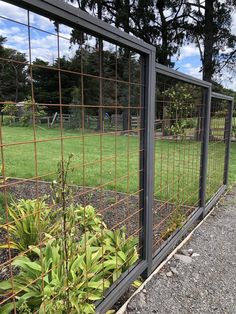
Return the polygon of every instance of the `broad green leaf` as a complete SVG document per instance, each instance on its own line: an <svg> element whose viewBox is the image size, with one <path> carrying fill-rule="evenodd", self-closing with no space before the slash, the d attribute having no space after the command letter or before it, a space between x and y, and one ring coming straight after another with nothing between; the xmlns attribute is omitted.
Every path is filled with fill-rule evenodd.
<svg viewBox="0 0 236 314"><path fill-rule="evenodd" d="M14 309L14 303L12 302L10 303L8 303L2 306L1 304L1 314L7 314L11 313Z"/></svg>
<svg viewBox="0 0 236 314"><path fill-rule="evenodd" d="M12 285L10 281L11 280L6 280L8 281L2 281L0 284L0 291L3 290L7 290L12 289Z"/></svg>

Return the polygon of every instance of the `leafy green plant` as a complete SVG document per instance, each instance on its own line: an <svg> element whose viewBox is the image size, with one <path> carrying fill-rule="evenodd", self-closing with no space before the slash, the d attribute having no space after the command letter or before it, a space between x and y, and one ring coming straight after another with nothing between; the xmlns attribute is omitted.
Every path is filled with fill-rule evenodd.
<svg viewBox="0 0 236 314"><path fill-rule="evenodd" d="M4 115L3 119L3 123L1 123L5 126L10 126L14 124L15 124L15 120L16 120L14 116L6 115Z"/></svg>
<svg viewBox="0 0 236 314"><path fill-rule="evenodd" d="M183 225L187 218L187 217L181 208L177 208L173 214L171 216L167 222L167 228L162 232L161 237L164 240L168 239L168 238L175 230L179 228Z"/></svg>
<svg viewBox="0 0 236 314"><path fill-rule="evenodd" d="M227 109L223 109L218 111L217 110L214 114L214 117L219 118L223 118L224 119L227 115Z"/></svg>
<svg viewBox="0 0 236 314"><path fill-rule="evenodd" d="M8 229L10 236L10 248L18 249L21 253L29 250L29 247L33 245L37 245L44 239L46 234L52 233L55 226L50 226L50 219L49 215L51 211L43 199L29 200L31 199L26 200L22 199L17 202L13 202L8 208L9 218L9 222L8 226L4 226L1 228ZM0 248L7 248L9 247L8 243L0 246Z"/></svg>
<svg viewBox="0 0 236 314"><path fill-rule="evenodd" d="M33 115L33 109L35 118L38 118L43 116L47 114L46 113L44 110L46 107L41 106L36 103L35 104L30 96L29 96L24 100L24 104L22 116L20 118L20 122L22 126L28 126L30 123L32 119Z"/></svg>
<svg viewBox="0 0 236 314"><path fill-rule="evenodd" d="M164 96L166 96L168 100L166 104L165 111L165 115L164 119L167 120L169 125L165 128L164 132L168 135L173 135L178 136L179 134L182 138L185 134L185 129L190 127L188 121L192 114L194 104L192 95L189 90L188 87L180 84L176 84L176 85L170 88L163 92Z"/></svg>
<svg viewBox="0 0 236 314"><path fill-rule="evenodd" d="M20 273L14 277L14 291L17 295L16 307L19 308L23 307L28 309L33 312L39 309L39 313L48 313L55 313L55 308L60 314L73 313L94 313L94 308L93 301L101 299L104 291L110 286L110 282L104 278L104 271L102 263L99 263L103 255L102 248L93 252L92 248L88 246L83 254L73 255L69 261L69 277L68 283L65 271L65 258L63 248L63 244L61 240L51 239L47 244L45 248L41 251L37 248L31 248L38 255L38 260L33 261L25 256L20 256L15 259L12 265L20 268ZM12 288L10 281L6 281L1 283L0 291L8 291ZM2 313L10 313L15 305L7 303L2 309Z"/></svg>
<svg viewBox="0 0 236 314"><path fill-rule="evenodd" d="M197 127L197 120L193 118L186 118L188 119L184 119L185 127L189 129Z"/></svg>
<svg viewBox="0 0 236 314"><path fill-rule="evenodd" d="M18 110L18 109L15 103L5 103L3 106L2 113L3 113L10 116L15 116L17 114Z"/></svg>
<svg viewBox="0 0 236 314"><path fill-rule="evenodd" d="M102 299L106 290L130 267L138 260L137 244L139 239L132 237L127 238L125 228L114 230L109 230L103 221L102 216L98 214L92 206L73 205L73 192L67 184L67 180L73 155L71 153L66 163L62 162L58 164L58 175L52 186L53 200L60 214L56 216L61 223L62 236L58 238L54 232L58 230L58 223L54 223L47 207L43 200L22 200L9 210L13 220L15 228L11 230L12 240L12 247L22 250L30 249L35 255L20 255L14 259L12 266L19 268L19 273L13 279L14 292L16 296L16 307L19 313L32 313L36 312L52 314L56 312L60 314L75 313L91 314L95 313L94 301ZM9 296L12 291L12 282L9 280L1 283L0 294ZM45 233L47 237L40 249L36 246L40 243L38 225L40 225L39 229ZM8 303L2 307L2 314L9 314L14 307L13 303ZM39 215L32 215L37 211Z"/></svg>
<svg viewBox="0 0 236 314"><path fill-rule="evenodd" d="M193 102L193 98L191 92L188 87L180 84L176 84L176 85L170 88L163 92L163 93L169 100L166 107L167 112L169 119L174 119L177 123L177 120L181 117L189 117L189 116L192 112Z"/></svg>
<svg viewBox="0 0 236 314"><path fill-rule="evenodd" d="M182 140L186 135L185 128L186 130L186 125L185 121L178 121L175 123L170 127L165 129L164 134L166 135L170 135L168 136L172 135L176 137L179 136L180 136Z"/></svg>
<svg viewBox="0 0 236 314"><path fill-rule="evenodd" d="M88 231L95 232L99 232L102 228L106 228L106 226L102 219L101 215L97 214L93 206L88 205L84 207L80 205L76 205L75 207L73 206L72 205L71 210L75 218L75 223L79 224L80 227L82 232Z"/></svg>
<svg viewBox="0 0 236 314"><path fill-rule="evenodd" d="M124 226L123 228L119 229L113 231L108 229L104 231L104 239L103 241L105 249L108 251L107 260L104 264L105 267L109 269L112 274L113 282L115 282L121 275L124 272L135 263L138 259L138 254L137 249L138 239L135 237L131 237L128 239L126 239L126 234Z"/></svg>
<svg viewBox="0 0 236 314"><path fill-rule="evenodd" d="M124 228L113 231L106 229L99 232L92 229L92 232L87 231L76 244L72 237L74 235L69 233L68 246L69 257L67 262L64 247L63 239L49 239L45 246L40 249L32 246L30 248L38 258L33 260L26 256L19 256L13 261L12 265L20 269L19 275L14 276L14 293L16 293L16 307L20 309L26 309L30 313L37 310L42 314L46 308L46 313L53 314L56 310L58 314L75 313L80 313L91 314L95 313L95 308L93 302L102 299L104 293L119 276L137 261L138 257L136 246L137 244L137 239L133 237L127 239ZM12 288L11 281L9 280L1 283L0 292L1 295L9 295ZM8 303L2 307L2 314L10 313L14 307L13 303Z"/></svg>
<svg viewBox="0 0 236 314"><path fill-rule="evenodd" d="M186 126L185 121L178 121L173 125L171 126L171 130L173 134L173 135L178 136L178 135L181 136L182 139L186 134L185 131Z"/></svg>

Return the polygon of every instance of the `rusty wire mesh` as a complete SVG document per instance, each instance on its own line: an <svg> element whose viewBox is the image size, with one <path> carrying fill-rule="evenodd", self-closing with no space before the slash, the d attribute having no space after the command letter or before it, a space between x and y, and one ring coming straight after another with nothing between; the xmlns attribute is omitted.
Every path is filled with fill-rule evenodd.
<svg viewBox="0 0 236 314"><path fill-rule="evenodd" d="M199 201L199 197L201 146L203 127L203 97L202 88L182 82L166 76L162 76L158 75L157 83L156 104L155 147L155 179L154 194L153 217L153 253L176 231L180 228L198 205Z"/></svg>
<svg viewBox="0 0 236 314"><path fill-rule="evenodd" d="M25 52L21 61L17 52L1 54L0 58L2 79L6 78L8 69L16 71L16 81L15 90L6 84L1 96L3 112L1 123L1 196L3 200L4 218L1 222L1 244L5 247L0 249L1 285L6 285L0 301L1 308L9 307L15 313L29 309L33 313L52 313L61 307L65 313L69 313L72 309L82 313L94 310L94 301L102 300L107 290L125 273L138 262L142 251L142 225L140 220L143 209L139 197L142 191L140 180L144 172L140 165L140 156L143 152L141 137L143 131L141 127L142 105L141 91L144 86L142 80L143 61L141 56L132 50L116 45L78 29L74 29L31 12L9 5L8 15L1 16L1 23L25 37L20 50ZM27 224L27 220L33 224L37 223L34 242L32 233L25 246L19 247L21 239L28 230L20 230L20 224ZM36 272L23 284L19 284L26 271L24 266L28 263ZM5 53L8 48L17 51L18 46L12 48L12 41L7 38L2 46ZM19 73L24 73L26 82L23 87L18 80ZM39 42L49 44L50 48L45 51L39 47ZM21 17L18 22L11 13L17 9ZM46 266L45 261L50 251L54 255ZM31 293L32 301L27 297L23 300L27 291ZM51 261L57 256L56 262Z"/></svg>
<svg viewBox="0 0 236 314"><path fill-rule="evenodd" d="M102 37L97 37L77 27L73 28L54 20L0 1L3 10L0 17L0 78L1 82L0 97L1 114L0 127L1 165L0 200L1 219L0 232L0 309L16 313L94 313L96 306L142 262L150 269L149 252L155 256L182 227L195 211L199 210L201 182L203 175L201 167L206 116L206 101L203 87L184 82L167 75L157 75L155 112L154 139L155 168L148 172L150 176L154 176L154 192L147 206L147 178L143 168L147 169L149 165L144 165L145 154L150 154L146 133L153 131L147 128L148 113L146 108L147 86L146 78L147 63L144 55ZM206 200L210 200L224 183L226 144L229 134L228 130L228 102L213 98L211 107ZM147 224L152 213L153 226ZM146 242L151 233L153 244ZM153 196L153 207L148 208ZM233 125L233 141L236 136ZM14 36L9 36L9 29Z"/></svg>
<svg viewBox="0 0 236 314"><path fill-rule="evenodd" d="M229 135L227 131L228 123L228 102L220 99L213 98L211 104L210 132L209 137L209 146L208 163L207 186L207 199L210 199L218 190L224 183L225 152L227 140Z"/></svg>

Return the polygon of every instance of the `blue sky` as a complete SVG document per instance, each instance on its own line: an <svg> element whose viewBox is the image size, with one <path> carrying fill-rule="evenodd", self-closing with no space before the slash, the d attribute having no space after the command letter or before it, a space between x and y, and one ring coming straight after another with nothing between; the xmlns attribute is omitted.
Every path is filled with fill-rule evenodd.
<svg viewBox="0 0 236 314"><path fill-rule="evenodd" d="M52 22L48 19L36 14L30 13L30 25L48 32L48 33L38 30L32 29L30 34L31 38L31 57L33 61L37 56L49 62L51 62L58 57L57 46L57 38L55 35L55 28ZM7 38L6 46L10 48L16 49L26 54L27 58L29 58L28 40L28 30L27 26L8 21L6 19L0 18L0 34ZM201 66L198 48L191 44L181 48L179 58L174 58L175 64L175 68L180 71L198 78L202 78L202 73L199 71ZM28 24L27 17L27 12L24 10L6 3L0 0L0 15L6 17L24 24ZM62 38L60 38L60 46L61 56L72 57L76 49L70 49L70 41L69 43L71 28L65 26L61 26L60 31ZM230 80L231 73L224 73L224 81L222 82L225 87L236 90L236 78L235 76ZM236 12L232 15L233 19L232 32L236 35Z"/></svg>

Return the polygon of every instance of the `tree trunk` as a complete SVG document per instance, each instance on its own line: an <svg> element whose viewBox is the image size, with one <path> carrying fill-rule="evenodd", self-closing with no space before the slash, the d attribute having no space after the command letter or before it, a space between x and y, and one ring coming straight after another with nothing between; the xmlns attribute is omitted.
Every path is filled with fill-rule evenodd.
<svg viewBox="0 0 236 314"><path fill-rule="evenodd" d="M206 0L205 3L205 30L204 47L203 68L203 80L210 82L212 81L212 77L214 73L214 64L213 60L214 46L214 13L213 15L214 7L213 3L214 4L215 0Z"/></svg>
<svg viewBox="0 0 236 314"><path fill-rule="evenodd" d="M161 49L161 54L159 51L159 55L157 57L159 63L166 66L169 66L170 61L169 63L168 46L169 48L168 41L168 33L169 31L167 26L166 19L164 13L164 2L161 0L159 2L158 0L156 6L159 12L161 21L161 31L162 37L161 35L162 40Z"/></svg>
<svg viewBox="0 0 236 314"><path fill-rule="evenodd" d="M205 11L204 15L205 23L205 29L204 34L205 32L204 43L204 50L202 63L203 65L203 80L210 82L212 82L212 78L214 73L214 63L213 59L214 45L214 16L213 12L214 8L214 4L215 0L206 0L205 3ZM203 120L204 108L200 107L198 111L198 120L195 135L195 139L199 141L202 140L203 136ZM204 95L203 97L203 104L204 102Z"/></svg>

